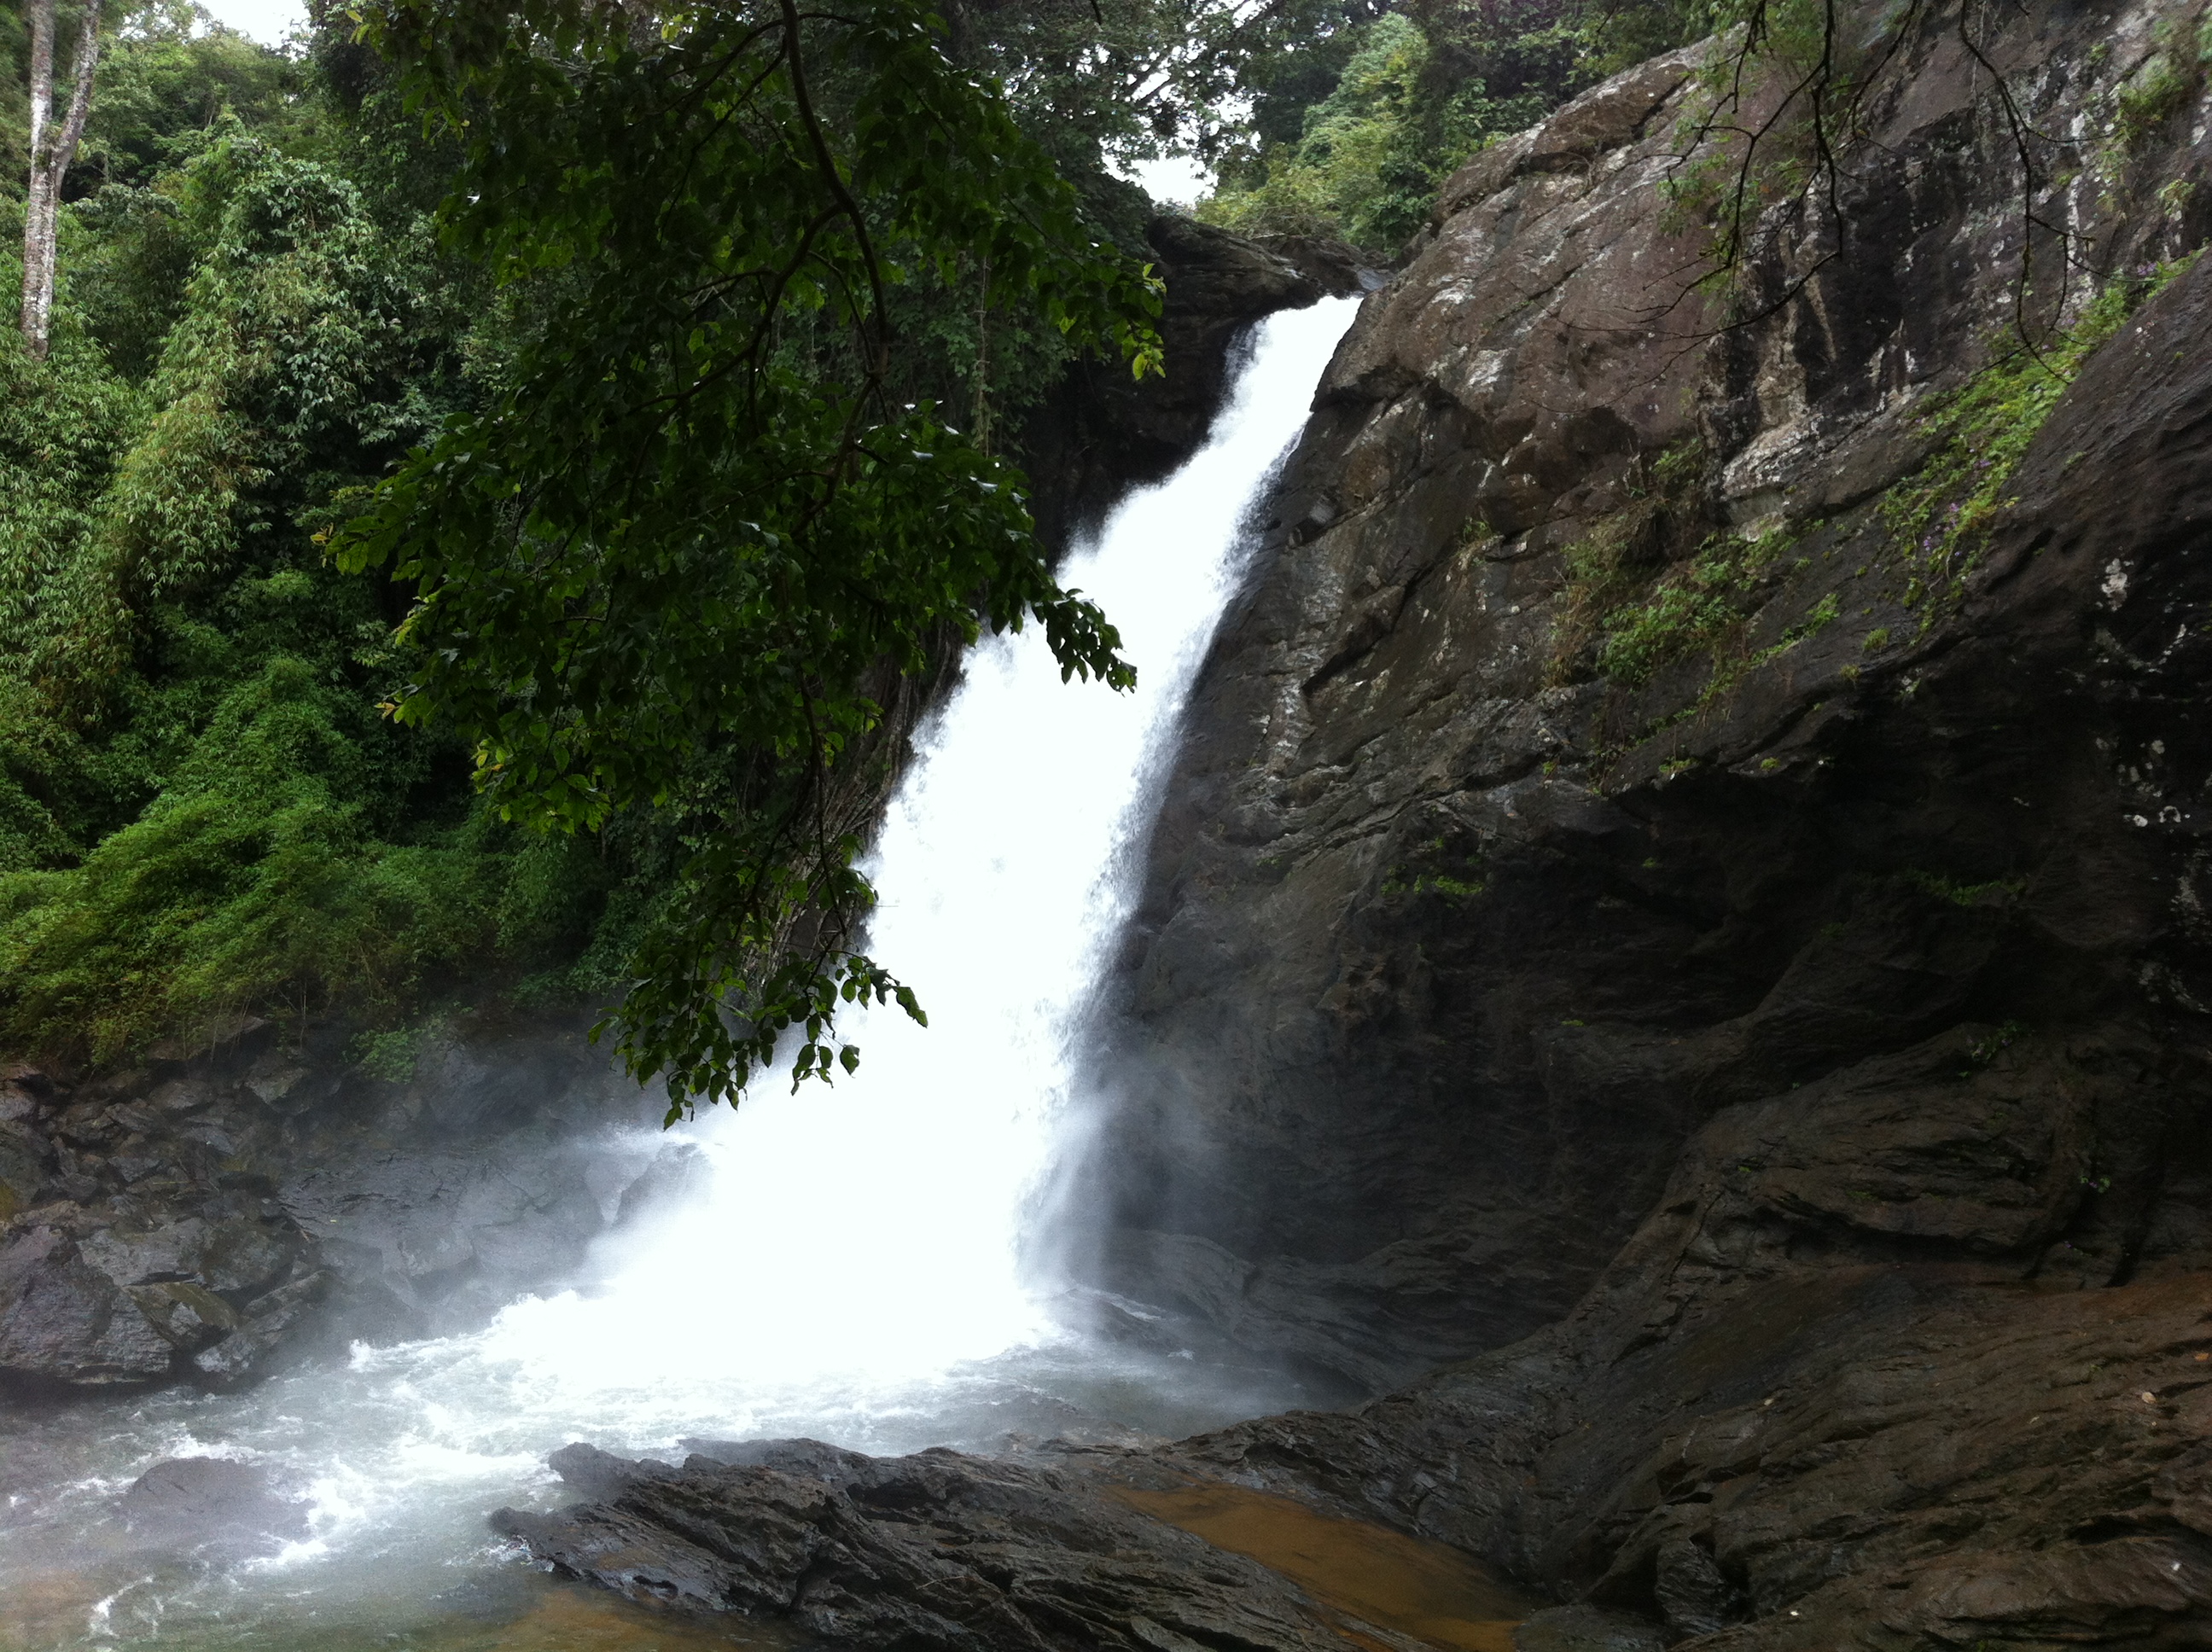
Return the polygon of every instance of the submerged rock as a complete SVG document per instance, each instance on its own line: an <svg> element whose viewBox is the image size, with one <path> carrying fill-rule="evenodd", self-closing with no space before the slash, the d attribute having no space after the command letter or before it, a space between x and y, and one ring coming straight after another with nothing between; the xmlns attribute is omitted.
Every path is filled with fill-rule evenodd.
<svg viewBox="0 0 2212 1652"><path fill-rule="evenodd" d="M210 1559L234 1560L272 1554L310 1534L309 1504L257 1464L202 1456L167 1460L153 1466L126 1490L118 1511L133 1535L151 1544Z"/></svg>

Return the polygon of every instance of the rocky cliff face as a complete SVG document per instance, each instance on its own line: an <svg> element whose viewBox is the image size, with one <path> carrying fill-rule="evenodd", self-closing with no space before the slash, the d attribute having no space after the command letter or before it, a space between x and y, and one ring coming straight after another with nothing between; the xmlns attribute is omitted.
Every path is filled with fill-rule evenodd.
<svg viewBox="0 0 2212 1652"><path fill-rule="evenodd" d="M1904 1146L1869 1124L1834 1161L1850 1190L1787 1208L1838 1236L2005 1254L2022 1277L2100 1284L2204 1260L2203 812L2205 422L2200 274L2179 280L2087 361L1972 543L1899 527L1946 461L1944 398L2018 369L2023 207L2071 240L2035 230L2028 335L2047 355L2100 294L2139 292L2204 229L2202 97L2149 128L2100 136L2194 15L2154 3L2106 14L2035 6L1966 49L1952 15L1905 43L1834 203L1774 209L1733 301L1691 289L1705 232L1662 210L1698 52L1654 61L1472 162L1447 189L1427 247L1367 308L1324 382L1249 592L1206 668L1171 784L1127 973L1129 1082L1097 1173L1111 1191L1115 1277L1376 1387L1561 1318L1654 1206L1694 1133L1729 1107L1764 1104L1972 1024L2021 1030L2023 1121ZM1936 1215L1964 1195L1871 1161L1889 1152L2022 1167L2007 1228ZM1982 59L2000 67L2035 131L2087 134L2026 180Z"/></svg>
<svg viewBox="0 0 2212 1652"><path fill-rule="evenodd" d="M2203 1644L2211 1619L2212 1163L2204 891L2212 529L2212 268L2179 262L2206 239L2209 140L2197 11L2148 3L1916 13L1832 191L1770 208L1725 290L1694 288L1707 230L1666 199L1700 52L1647 64L1476 159L1446 189L1427 245L1365 311L1323 384L1245 599L1217 644L1192 712L1126 969L1115 1117L1091 1173L1108 1215L1097 1269L1115 1286L1379 1390L1480 1353L1358 1413L1255 1424L1194 1448L1208 1469L1327 1497L1485 1553L1547 1587L1729 1646Z"/></svg>

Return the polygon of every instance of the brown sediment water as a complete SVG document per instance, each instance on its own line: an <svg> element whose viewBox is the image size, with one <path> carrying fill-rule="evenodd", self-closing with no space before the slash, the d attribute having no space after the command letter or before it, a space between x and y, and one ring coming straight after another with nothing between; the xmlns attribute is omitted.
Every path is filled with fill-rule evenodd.
<svg viewBox="0 0 2212 1652"><path fill-rule="evenodd" d="M585 1583L533 1575L500 1579L471 1604L441 1614L410 1603L387 1619L366 1609L334 1621L231 1626L206 1622L190 1625L180 1635L158 1634L158 1644L174 1652L798 1652L812 1643L787 1625L724 1614L709 1619L641 1604ZM61 1652L118 1642L88 1627L89 1616L104 1591L113 1594L117 1582L58 1572L28 1579L0 1595L0 1652ZM124 1645L139 1639L135 1631L119 1638Z"/></svg>
<svg viewBox="0 0 2212 1652"><path fill-rule="evenodd" d="M795 1648L803 1643L780 1625L761 1625L742 1619L721 1618L708 1620L642 1607L612 1594L580 1585L556 1586L542 1603L512 1623L500 1626L466 1649L485 1652L732 1652L732 1649L754 1648L764 1652Z"/></svg>
<svg viewBox="0 0 2212 1652"><path fill-rule="evenodd" d="M86 1638L90 1613L106 1590L83 1574L56 1571L15 1577L0 1594L0 1652L33 1652Z"/></svg>
<svg viewBox="0 0 2212 1652"><path fill-rule="evenodd" d="M1512 1652L1512 1630L1540 1604L1527 1598L1462 1552L1358 1520L1331 1516L1291 1499L1211 1481L1165 1489L1109 1488L1120 1501L1286 1576L1343 1620L1339 1626L1353 1640L1381 1649L1384 1644L1360 1633L1362 1625L1395 1631L1450 1652Z"/></svg>

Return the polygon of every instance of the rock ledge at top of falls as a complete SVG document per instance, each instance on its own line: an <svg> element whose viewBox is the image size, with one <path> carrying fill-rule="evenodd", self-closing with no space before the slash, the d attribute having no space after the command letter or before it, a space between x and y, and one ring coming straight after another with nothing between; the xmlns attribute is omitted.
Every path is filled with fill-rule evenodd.
<svg viewBox="0 0 2212 1652"><path fill-rule="evenodd" d="M148 1546L219 1561L272 1555L311 1535L310 1501L259 1465L208 1455L164 1460L148 1469L125 1492L118 1510L133 1538Z"/></svg>
<svg viewBox="0 0 2212 1652"><path fill-rule="evenodd" d="M1304 307L1327 296L1353 295L1381 283L1382 273L1363 267L1354 250L1339 242L1297 235L1249 238L1171 212L1154 216L1146 228L1147 244L1164 286L1160 330L1166 366L1164 374L1135 382L1118 362L1077 361L1038 408L1025 417L1013 446L1037 492L1032 504L1046 542L1058 545L1091 525L1130 488L1162 481L1198 449L1226 398L1237 339L1255 323L1276 311Z"/></svg>

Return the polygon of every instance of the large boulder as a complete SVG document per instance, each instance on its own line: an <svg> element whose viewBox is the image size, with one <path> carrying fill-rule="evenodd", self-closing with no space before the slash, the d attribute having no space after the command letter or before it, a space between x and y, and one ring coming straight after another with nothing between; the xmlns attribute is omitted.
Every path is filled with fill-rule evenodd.
<svg viewBox="0 0 2212 1652"><path fill-rule="evenodd" d="M88 1388L149 1383L169 1376L177 1350L110 1276L86 1260L76 1241L60 1227L40 1224L18 1226L0 1241L0 1377Z"/></svg>
<svg viewBox="0 0 2212 1652"><path fill-rule="evenodd" d="M682 1465L632 1464L574 1445L555 1455L554 1467L592 1499L552 1515L503 1509L493 1524L561 1572L611 1588L645 1603L786 1619L811 1637L841 1644L975 1652L1174 1652L1200 1645L1255 1652L1346 1652L1355 1644L1317 1605L1279 1574L1133 1510L1055 1471L939 1450L884 1460L799 1440L751 1443L736 1465L696 1453Z"/></svg>

